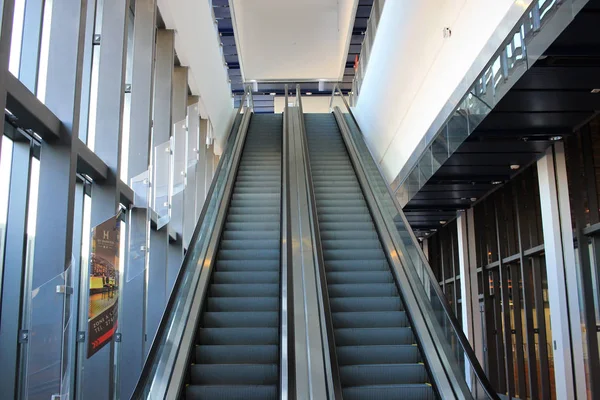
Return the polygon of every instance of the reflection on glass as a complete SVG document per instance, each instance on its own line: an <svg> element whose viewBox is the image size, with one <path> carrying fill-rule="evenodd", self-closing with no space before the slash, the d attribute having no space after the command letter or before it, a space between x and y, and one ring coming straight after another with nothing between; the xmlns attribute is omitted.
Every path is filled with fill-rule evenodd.
<svg viewBox="0 0 600 400"><path fill-rule="evenodd" d="M36 95L39 100L43 103L45 102L46 89L48 65L49 51L50 36L52 17L52 8L53 0L46 0L44 3L44 8L42 26L38 73L38 79Z"/></svg>
<svg viewBox="0 0 600 400"><path fill-rule="evenodd" d="M168 223L170 219L170 205L172 172L172 144L170 140L155 147L154 151L153 166L153 178L152 182L153 190L153 199L152 208L157 215L157 229L159 229Z"/></svg>
<svg viewBox="0 0 600 400"><path fill-rule="evenodd" d="M24 18L25 6L25 0L15 0L14 5L13 23L11 40L9 64L9 70L14 76L18 78L20 65L22 42Z"/></svg>
<svg viewBox="0 0 600 400"><path fill-rule="evenodd" d="M8 137L4 136L2 138L0 160L0 277L3 276L4 249L6 237L6 232L9 194L12 157L12 152L13 142ZM2 279L0 279L0 294L2 291Z"/></svg>

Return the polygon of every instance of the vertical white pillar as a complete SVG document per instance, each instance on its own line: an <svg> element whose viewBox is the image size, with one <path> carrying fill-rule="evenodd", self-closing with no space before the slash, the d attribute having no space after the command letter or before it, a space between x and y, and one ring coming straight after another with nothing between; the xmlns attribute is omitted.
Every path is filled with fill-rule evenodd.
<svg viewBox="0 0 600 400"><path fill-rule="evenodd" d="M555 143L537 163L547 276L551 327L552 332L556 397L560 399L587 398L586 392L580 312L573 240L566 167L563 143Z"/></svg>
<svg viewBox="0 0 600 400"><path fill-rule="evenodd" d="M422 249L426 259L429 261L429 245L428 238L424 238L422 242Z"/></svg>
<svg viewBox="0 0 600 400"><path fill-rule="evenodd" d="M462 211L458 213L457 224L457 229L459 260L460 288L461 292L461 309L463 330L473 349L480 363L483 364L484 360L483 353L483 336L481 330L481 317L479 304L475 241L474 220L474 213L472 208L466 211ZM466 365L467 370L466 375L469 385L471 376L470 366Z"/></svg>

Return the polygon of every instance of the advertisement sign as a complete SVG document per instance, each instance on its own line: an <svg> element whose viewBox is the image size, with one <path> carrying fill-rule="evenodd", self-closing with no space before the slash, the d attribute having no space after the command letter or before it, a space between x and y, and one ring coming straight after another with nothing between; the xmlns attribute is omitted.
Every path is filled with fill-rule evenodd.
<svg viewBox="0 0 600 400"><path fill-rule="evenodd" d="M120 223L116 215L92 229L92 237L90 265L89 305L88 318L88 348L87 357L89 358L110 342L117 328L119 284Z"/></svg>

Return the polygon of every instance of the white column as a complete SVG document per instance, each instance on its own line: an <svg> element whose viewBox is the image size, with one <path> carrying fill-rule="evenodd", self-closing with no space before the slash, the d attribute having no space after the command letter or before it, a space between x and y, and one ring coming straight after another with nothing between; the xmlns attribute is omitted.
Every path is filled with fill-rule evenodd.
<svg viewBox="0 0 600 400"><path fill-rule="evenodd" d="M580 312L571 219L564 150L564 143L555 143L537 163L547 276L551 327L552 333L556 395L557 399L587 398L586 391Z"/></svg>
<svg viewBox="0 0 600 400"><path fill-rule="evenodd" d="M466 211L462 211L458 213L457 224L457 229L459 260L460 288L461 292L461 309L463 330L473 349L480 363L484 364L483 349L483 336L481 330L481 316L479 304L475 241L474 216L473 208ZM466 374L468 381L471 377L470 366L466 365Z"/></svg>

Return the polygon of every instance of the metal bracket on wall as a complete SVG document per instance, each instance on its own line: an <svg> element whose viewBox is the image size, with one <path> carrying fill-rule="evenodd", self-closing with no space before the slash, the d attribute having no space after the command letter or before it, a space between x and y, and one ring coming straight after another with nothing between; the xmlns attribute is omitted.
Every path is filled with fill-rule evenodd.
<svg viewBox="0 0 600 400"><path fill-rule="evenodd" d="M93 39L93 45L100 45L101 41L101 35L99 34L94 34Z"/></svg>
<svg viewBox="0 0 600 400"><path fill-rule="evenodd" d="M86 338L86 332L84 331L78 331L77 334L77 342L85 342Z"/></svg>
<svg viewBox="0 0 600 400"><path fill-rule="evenodd" d="M73 287L65 285L57 285L56 288L56 293L60 293L68 295L73 294Z"/></svg>
<svg viewBox="0 0 600 400"><path fill-rule="evenodd" d="M21 330L20 329L19 334L18 342L22 344L23 343L28 343L29 337L29 331L27 330Z"/></svg>
<svg viewBox="0 0 600 400"><path fill-rule="evenodd" d="M115 333L115 337L114 341L117 342L121 342L122 340L122 333Z"/></svg>

